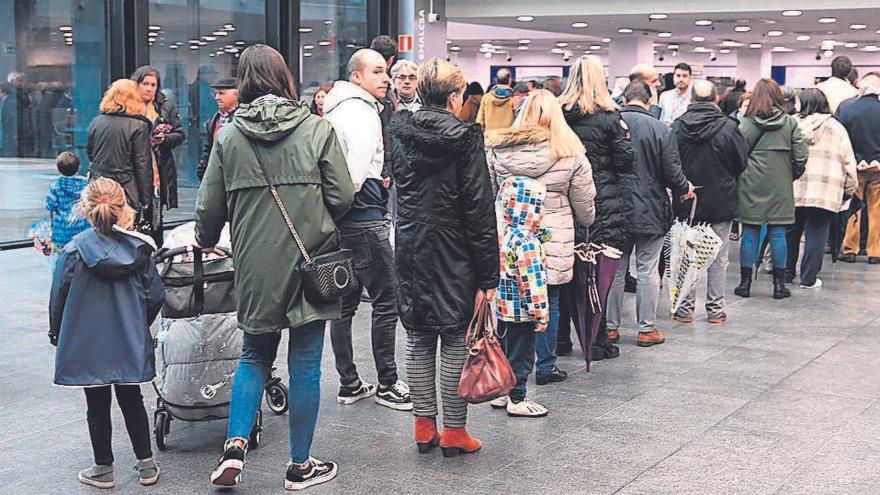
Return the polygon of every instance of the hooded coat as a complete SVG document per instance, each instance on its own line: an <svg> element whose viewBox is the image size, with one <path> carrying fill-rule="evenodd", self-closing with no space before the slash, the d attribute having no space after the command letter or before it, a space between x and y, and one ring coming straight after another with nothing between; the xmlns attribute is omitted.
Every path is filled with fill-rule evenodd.
<svg viewBox="0 0 880 495"><path fill-rule="evenodd" d="M627 238L625 226L630 206L625 202L624 192L621 187L621 180L633 171L633 150L628 126L617 111L598 110L592 114L582 114L578 106L574 105L571 109L564 110L566 121L583 143L586 149L586 155L590 163L596 192L595 203L595 221L590 228L590 241L597 244L606 244L621 250Z"/></svg>
<svg viewBox="0 0 880 495"><path fill-rule="evenodd" d="M809 155L803 175L793 182L795 207L813 207L836 213L848 207L847 201L855 192L858 181L855 157L848 133L842 124L828 114L813 114L797 119L801 133L809 147Z"/></svg>
<svg viewBox="0 0 880 495"><path fill-rule="evenodd" d="M392 118L391 131L393 143L393 172L397 186L396 263L398 278L398 307L401 321L408 331L464 332L473 314L476 290L496 289L499 279L498 263L499 251L492 187L483 146L483 134L479 125L464 123L450 112L430 106L423 106L417 113L399 112Z"/></svg>
<svg viewBox="0 0 880 495"><path fill-rule="evenodd" d="M495 86L492 90L483 95L477 112L476 123L481 124L486 131L501 128L505 128L512 125L514 118L514 111L512 97L514 93L510 87L506 86Z"/></svg>
<svg viewBox="0 0 880 495"><path fill-rule="evenodd" d="M335 222L345 214L353 201L354 189L342 150L330 123L322 118L312 115L303 103L266 95L249 104L241 104L232 123L219 130L196 202L196 241L203 246L215 246L225 223L229 221L235 260L235 287L237 298L239 327L252 335L298 327L313 321L340 318L340 302L314 304L303 297L300 265L304 259L273 198L249 140L253 143L307 251L313 256L337 249L338 243Z"/></svg>
<svg viewBox="0 0 880 495"><path fill-rule="evenodd" d="M113 384L133 384L149 382L155 375L153 344L149 328L164 303L165 294L157 269L150 259L154 249L152 240L143 235L116 228L107 235L103 235L90 228L74 237L63 249L55 269L49 302L50 338L57 341L54 384L69 386L93 386Z"/></svg>
<svg viewBox="0 0 880 495"><path fill-rule="evenodd" d="M560 285L570 282L573 276L575 233L575 222L584 227L589 227L595 218L594 199L596 194L590 163L584 155L571 157L553 158L550 151L550 130L539 126L505 128L491 132L486 136L487 157L493 189L497 193L500 187L510 176L522 176L535 179L547 187L543 225L552 231L552 239L543 247L547 262L547 282L551 285Z"/></svg>
<svg viewBox="0 0 880 495"><path fill-rule="evenodd" d="M159 116L155 124L164 123L171 125L171 130L165 133L165 140L158 147L157 161L160 177L160 202L169 209L178 208L178 195L177 172L173 150L185 142L185 136L181 120L178 111L173 103L162 92L157 92L153 104Z"/></svg>
<svg viewBox="0 0 880 495"><path fill-rule="evenodd" d="M722 112L716 104L709 102L696 102L689 106L687 112L674 122L673 129L676 139L683 172L690 182L696 186L697 204L694 221L713 223L732 221L736 216L738 204L738 179L748 164L748 148L735 120ZM690 213L689 204L683 204L677 195L674 199L676 214L679 218L687 218Z"/></svg>
<svg viewBox="0 0 880 495"><path fill-rule="evenodd" d="M748 166L740 178L738 220L743 223L754 225L787 225L795 222L795 209L792 183L803 174L809 151L801 133L797 121L777 108L770 117L745 117L741 122L739 128L751 150Z"/></svg>

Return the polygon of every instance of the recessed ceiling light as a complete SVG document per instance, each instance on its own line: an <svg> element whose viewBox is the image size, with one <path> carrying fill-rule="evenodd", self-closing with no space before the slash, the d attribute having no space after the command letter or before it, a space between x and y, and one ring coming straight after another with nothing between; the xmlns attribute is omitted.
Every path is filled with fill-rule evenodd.
<svg viewBox="0 0 880 495"><path fill-rule="evenodd" d="M306 26L302 26L298 29L300 33L311 33L313 30L313 28Z"/></svg>
<svg viewBox="0 0 880 495"><path fill-rule="evenodd" d="M851 24L849 27L849 29L854 30L863 30L867 29L867 25L865 24Z"/></svg>
<svg viewBox="0 0 880 495"><path fill-rule="evenodd" d="M674 50L679 48L679 44L668 44L667 47L669 49Z"/></svg>
<svg viewBox="0 0 880 495"><path fill-rule="evenodd" d="M205 41L209 42L216 41L217 38L213 36L204 36L201 38Z"/></svg>
<svg viewBox="0 0 880 495"><path fill-rule="evenodd" d="M303 56L306 57L312 57L312 53L304 53Z"/></svg>
<svg viewBox="0 0 880 495"><path fill-rule="evenodd" d="M484 58L489 59L491 59L492 55L492 53L491 52L488 52L484 53Z"/></svg>
<svg viewBox="0 0 880 495"><path fill-rule="evenodd" d="M203 41L198 41L198 45L200 46L204 46L207 45L207 42Z"/></svg>
<svg viewBox="0 0 880 495"><path fill-rule="evenodd" d="M811 40L811 36L809 35L798 35L796 38L797 41L809 41Z"/></svg>
<svg viewBox="0 0 880 495"><path fill-rule="evenodd" d="M629 34L633 32L633 29L631 28L620 28L616 31L619 33L624 34Z"/></svg>
<svg viewBox="0 0 880 495"><path fill-rule="evenodd" d="M879 47L875 45L868 45L864 47L864 50L867 51L873 52L880 51L880 47Z"/></svg>
<svg viewBox="0 0 880 495"><path fill-rule="evenodd" d="M592 50L596 51L601 50L602 47L599 45L591 45L590 44L589 49Z"/></svg>
<svg viewBox="0 0 880 495"><path fill-rule="evenodd" d="M749 46L749 48L754 49L758 49L762 48L762 44L760 43L751 43Z"/></svg>
<svg viewBox="0 0 880 495"><path fill-rule="evenodd" d="M63 37L67 38L71 38L73 37L73 33L71 32L64 32L63 35Z"/></svg>
<svg viewBox="0 0 880 495"><path fill-rule="evenodd" d="M776 46L772 48L773 53L774 52L792 52L793 50L784 46Z"/></svg>
<svg viewBox="0 0 880 495"><path fill-rule="evenodd" d="M560 48L564 48L568 46L570 44L566 42L557 42L555 45Z"/></svg>
<svg viewBox="0 0 880 495"><path fill-rule="evenodd" d="M223 30L219 30L212 32L213 37L214 36L223 37L228 36L228 32Z"/></svg>
<svg viewBox="0 0 880 495"><path fill-rule="evenodd" d="M522 15L516 17L516 20L520 22L531 22L535 20L535 17L530 15Z"/></svg>
<svg viewBox="0 0 880 495"><path fill-rule="evenodd" d="M157 31L161 30L161 26L159 25L150 25L149 24L148 29L152 31Z"/></svg>
<svg viewBox="0 0 880 495"><path fill-rule="evenodd" d="M603 38L600 40L604 43L609 43L613 40L609 37L605 37L607 38Z"/></svg>
<svg viewBox="0 0 880 495"><path fill-rule="evenodd" d="M690 39L695 42L703 42L707 39L705 37L701 36L695 36Z"/></svg>
<svg viewBox="0 0 880 495"><path fill-rule="evenodd" d="M228 53L237 53L238 51L238 49L234 47L230 48L226 48L224 51Z"/></svg>
<svg viewBox="0 0 880 495"><path fill-rule="evenodd" d="M520 50L529 50L529 46L527 45L521 45L517 48Z"/></svg>
<svg viewBox="0 0 880 495"><path fill-rule="evenodd" d="M740 26L735 26L734 31L737 32L747 32L751 31L751 27L746 25L738 25Z"/></svg>
<svg viewBox="0 0 880 495"><path fill-rule="evenodd" d="M493 50L493 48L491 47L481 47L478 51L481 53L491 53Z"/></svg>
<svg viewBox="0 0 880 495"><path fill-rule="evenodd" d="M330 45L330 41L328 40L320 40L318 43L319 46L328 46Z"/></svg>
<svg viewBox="0 0 880 495"><path fill-rule="evenodd" d="M782 11L782 16L789 17L794 17L801 16L803 12L800 10L786 10Z"/></svg>
<svg viewBox="0 0 880 495"><path fill-rule="evenodd" d="M62 32L72 32L73 30L72 26L68 25L62 25L57 29Z"/></svg>
<svg viewBox="0 0 880 495"><path fill-rule="evenodd" d="M564 52L565 51L560 48L556 47L557 48L550 49L551 53L558 54L563 54Z"/></svg>
<svg viewBox="0 0 880 495"><path fill-rule="evenodd" d="M833 17L823 17L818 19L818 22L824 24L828 24L835 23L837 22L837 18Z"/></svg>
<svg viewBox="0 0 880 495"><path fill-rule="evenodd" d="M703 53L711 51L705 47L699 46L698 46L693 49L694 52Z"/></svg>
<svg viewBox="0 0 880 495"><path fill-rule="evenodd" d="M149 37L158 37L159 34L158 31L149 31L148 34Z"/></svg>
<svg viewBox="0 0 880 495"><path fill-rule="evenodd" d="M783 36L784 32L779 30L772 30L767 32L767 36L772 37L778 37Z"/></svg>
<svg viewBox="0 0 880 495"><path fill-rule="evenodd" d="M833 50L825 50L824 53L823 53L826 58L828 58L832 57L834 53Z"/></svg>
<svg viewBox="0 0 880 495"><path fill-rule="evenodd" d="M216 54L214 53L209 53L209 57L216 57Z"/></svg>
<svg viewBox="0 0 880 495"><path fill-rule="evenodd" d="M333 24L333 21L329 19L325 20L324 19L324 24L328 26Z"/></svg>
<svg viewBox="0 0 880 495"><path fill-rule="evenodd" d="M571 24L572 29L573 28L586 28L590 25L586 22L575 22Z"/></svg>
<svg viewBox="0 0 880 495"><path fill-rule="evenodd" d="M236 40L234 43L234 45L239 46L243 46L247 43L243 40Z"/></svg>
<svg viewBox="0 0 880 495"><path fill-rule="evenodd" d="M192 50L196 50L200 49L200 46L198 45L191 45L188 47Z"/></svg>
<svg viewBox="0 0 880 495"><path fill-rule="evenodd" d="M520 39L519 42L521 44L530 44L531 42L531 40L529 39Z"/></svg>
<svg viewBox="0 0 880 495"><path fill-rule="evenodd" d="M844 44L845 49L846 48L848 48L850 49L858 47L858 43L854 42L848 42Z"/></svg>
<svg viewBox="0 0 880 495"><path fill-rule="evenodd" d="M157 41L157 38L153 37L148 37L148 41L151 43L155 43L153 42Z"/></svg>
<svg viewBox="0 0 880 495"><path fill-rule="evenodd" d="M178 49L178 45L172 44L167 48L172 49Z"/></svg>
<svg viewBox="0 0 880 495"><path fill-rule="evenodd" d="M307 44L303 46L304 51L305 50L310 50L314 49L314 45L310 44Z"/></svg>
<svg viewBox="0 0 880 495"><path fill-rule="evenodd" d="M483 42L485 43L481 43L480 47L483 48L492 48L493 46L493 44L488 42Z"/></svg>
<svg viewBox="0 0 880 495"><path fill-rule="evenodd" d="M235 31L235 29L236 29L234 25L230 23L225 23L227 24L224 24L222 29L228 31Z"/></svg>
<svg viewBox="0 0 880 495"><path fill-rule="evenodd" d="M730 53L732 51L728 48L723 48L719 50L719 53L726 54Z"/></svg>
<svg viewBox="0 0 880 495"><path fill-rule="evenodd" d="M699 19L693 23L697 26L711 26L713 23L713 21L708 19Z"/></svg>
<svg viewBox="0 0 880 495"><path fill-rule="evenodd" d="M659 32L657 35L658 37L663 38L668 38L672 37L672 33L670 32Z"/></svg>
<svg viewBox="0 0 880 495"><path fill-rule="evenodd" d="M742 46L742 44L734 40L723 40L721 44L722 46L727 47L737 47Z"/></svg>
<svg viewBox="0 0 880 495"><path fill-rule="evenodd" d="M449 47L449 49L450 51L457 52L461 50L460 46L454 45L453 45Z"/></svg>
<svg viewBox="0 0 880 495"><path fill-rule="evenodd" d="M662 13L651 13L653 14L649 14L649 19L654 20L664 20L668 18L668 14Z"/></svg>

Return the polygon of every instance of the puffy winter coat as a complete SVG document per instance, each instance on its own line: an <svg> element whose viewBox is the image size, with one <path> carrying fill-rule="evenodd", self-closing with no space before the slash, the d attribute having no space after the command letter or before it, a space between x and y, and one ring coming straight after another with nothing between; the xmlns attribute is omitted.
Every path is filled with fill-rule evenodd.
<svg viewBox="0 0 880 495"><path fill-rule="evenodd" d="M53 279L49 305L50 327L49 336L57 340L54 384L70 386L91 386L117 383L128 384L149 382L155 375L153 345L149 326L156 317L164 301L165 294L157 269L150 259L154 249L152 240L142 235L116 228L107 235L103 235L90 228L74 237L65 247L57 263Z"/></svg>
<svg viewBox="0 0 880 495"><path fill-rule="evenodd" d="M185 136L178 111L175 106L163 93L159 92L153 102L155 109L159 116L155 124L165 123L171 125L172 129L165 133L165 140L158 147L157 159L160 177L160 202L169 209L178 208L178 195L177 172L173 150L185 142Z"/></svg>
<svg viewBox="0 0 880 495"><path fill-rule="evenodd" d="M797 122L794 118L777 109L771 117L745 117L740 124L740 130L751 150L748 166L740 178L738 219L741 223L756 225L768 224L777 225L793 224L795 220L794 198L792 182L803 174L809 151L801 133Z"/></svg>
<svg viewBox="0 0 880 495"><path fill-rule="evenodd" d="M218 132L206 172L198 193L195 215L197 242L203 246L214 246L218 241L225 222L230 222L235 258L235 286L238 304L239 327L251 334L267 333L300 326L313 321L340 318L340 302L313 304L303 297L300 267L303 257L274 201L249 140L253 140L270 178L277 186L277 191L307 251L314 256L335 249L338 245L335 221L344 215L353 201L354 189L342 150L330 123L325 119L312 115L303 103L269 96L239 106L231 125L226 125Z"/></svg>
<svg viewBox="0 0 880 495"><path fill-rule="evenodd" d="M698 102L690 105L686 113L674 122L673 128L677 143L683 172L690 182L699 187L695 191L698 198L694 221L699 222L707 222L711 223L732 221L736 216L738 204L738 179L747 166L747 144L739 131L737 122L732 118L722 113L718 106L710 102ZM686 218L690 212L690 204L682 204L678 196L673 198L676 214L680 218Z"/></svg>
<svg viewBox="0 0 880 495"><path fill-rule="evenodd" d="M632 234L647 235L665 235L672 223L672 208L666 189L671 189L674 198L686 194L688 190L688 181L682 172L676 139L671 129L652 116L648 110L636 105L630 105L622 108L621 115L631 130L634 155L634 173L627 176L623 183L626 190L626 197L631 207L628 218L627 231Z"/></svg>
<svg viewBox="0 0 880 495"><path fill-rule="evenodd" d="M590 163L596 191L595 204L595 220L590 229L590 241L599 244L605 243L621 250L627 237L625 227L626 219L629 211L620 184L623 177L631 173L633 169L633 151L628 127L617 111L607 111L599 110L593 114L582 114L576 104L572 109L564 111L566 120L571 128L580 138L586 149L586 155Z"/></svg>
<svg viewBox="0 0 880 495"><path fill-rule="evenodd" d="M542 226L552 230L552 239L543 246L547 261L548 283L552 285L560 285L570 282L573 276L575 233L575 218L582 227L589 227L593 222L595 215L594 205L595 191L590 163L585 156L554 158L550 155L549 130L539 126L528 126L492 131L486 135L487 159L495 193L508 177L521 176L535 179L545 185L547 190Z"/></svg>
<svg viewBox="0 0 880 495"><path fill-rule="evenodd" d="M153 187L152 161L150 147L151 124L145 117L137 115L121 114L101 114L93 119L88 130L87 147L87 154L90 161L89 170L89 178L108 177L121 184L126 194L129 204L137 210L140 206L151 202Z"/></svg>
<svg viewBox="0 0 880 495"><path fill-rule="evenodd" d="M813 207L835 212L843 210L848 200L855 192L858 181L855 158L849 136L844 126L829 114L814 114L798 119L799 128L809 148L809 155L803 175L793 182L795 207Z"/></svg>
<svg viewBox="0 0 880 495"><path fill-rule="evenodd" d="M441 331L464 332L472 316L477 289L495 289L499 280L499 249L491 181L483 147L483 134L479 125L464 123L452 113L430 106L423 106L417 113L401 111L392 118L391 133L393 144L392 167L397 186L396 263L398 278L398 305L401 322L409 331Z"/></svg>

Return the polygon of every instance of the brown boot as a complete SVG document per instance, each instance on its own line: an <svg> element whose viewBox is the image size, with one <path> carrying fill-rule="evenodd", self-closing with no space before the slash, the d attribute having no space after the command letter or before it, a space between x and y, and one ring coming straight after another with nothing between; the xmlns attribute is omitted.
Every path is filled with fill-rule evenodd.
<svg viewBox="0 0 880 495"><path fill-rule="evenodd" d="M608 329L607 334L608 332L607 342L610 343L617 343L619 340L619 333L618 329Z"/></svg>
<svg viewBox="0 0 880 495"><path fill-rule="evenodd" d="M643 347L649 347L655 345L661 344L665 342L665 338L661 332L655 328L651 332L639 333L637 341L637 345Z"/></svg>
<svg viewBox="0 0 880 495"><path fill-rule="evenodd" d="M675 314L673 317L674 320L680 323L686 324L690 324L694 322L694 318L693 315L683 315Z"/></svg>
<svg viewBox="0 0 880 495"><path fill-rule="evenodd" d="M430 449L439 445L440 437L436 425L436 421L435 417L425 417L415 416L415 423L414 434L418 449L420 453L428 453Z"/></svg>
<svg viewBox="0 0 880 495"><path fill-rule="evenodd" d="M469 434L466 428L444 428L440 436L440 447L445 457L454 457L461 453L463 454L477 452L481 447L481 442Z"/></svg>

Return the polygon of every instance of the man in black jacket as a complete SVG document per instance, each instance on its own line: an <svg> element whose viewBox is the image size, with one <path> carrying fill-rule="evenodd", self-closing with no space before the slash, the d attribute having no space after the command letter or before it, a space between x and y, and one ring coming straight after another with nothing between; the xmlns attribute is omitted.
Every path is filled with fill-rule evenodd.
<svg viewBox="0 0 880 495"><path fill-rule="evenodd" d="M692 102L686 113L674 122L673 128L677 141L683 172L694 185L699 188L694 223L708 223L723 242L716 258L708 267L706 307L709 324L723 324L727 317L724 311L724 288L728 258L729 236L738 205L738 179L748 164L748 146L740 132L735 120L722 112L716 104L717 90L712 82L705 80L696 80L692 89ZM684 323L692 323L696 292L692 290L685 298L674 316L675 320ZM689 205L675 198L676 213L681 218L690 215Z"/></svg>
<svg viewBox="0 0 880 495"><path fill-rule="evenodd" d="M614 280L607 304L607 323L609 331L619 330L625 275L631 255L635 252L637 269L637 315L639 326L638 346L647 347L665 342L663 334L655 327L656 313L659 294L659 282L658 266L664 237L672 223L672 210L666 188L670 188L674 196L693 197L693 188L682 172L675 138L670 129L649 113L651 89L644 81L636 80L629 84L623 94L626 104L620 114L631 133L634 156L634 172L623 179L625 200L630 204L627 229L630 238L624 246L624 254Z"/></svg>
<svg viewBox="0 0 880 495"><path fill-rule="evenodd" d="M239 103L238 98L237 82L235 78L222 78L210 86L214 89L215 97L219 109L211 119L206 123L206 140L203 151L197 170L197 175L200 182L205 173L213 146L214 138L217 132L226 124L231 122Z"/></svg>

